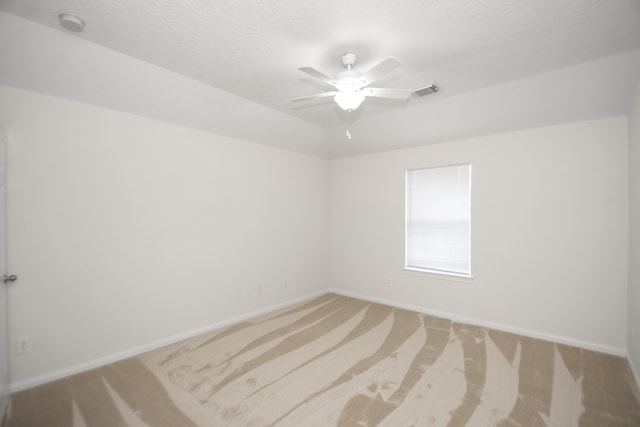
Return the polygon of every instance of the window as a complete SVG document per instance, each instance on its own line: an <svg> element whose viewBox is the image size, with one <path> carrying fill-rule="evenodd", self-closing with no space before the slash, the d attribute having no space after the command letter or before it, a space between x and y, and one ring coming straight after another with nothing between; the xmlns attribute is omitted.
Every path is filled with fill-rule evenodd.
<svg viewBox="0 0 640 427"><path fill-rule="evenodd" d="M406 171L406 234L405 265L406 269L459 276L470 277L470 222L471 164L448 166Z"/></svg>

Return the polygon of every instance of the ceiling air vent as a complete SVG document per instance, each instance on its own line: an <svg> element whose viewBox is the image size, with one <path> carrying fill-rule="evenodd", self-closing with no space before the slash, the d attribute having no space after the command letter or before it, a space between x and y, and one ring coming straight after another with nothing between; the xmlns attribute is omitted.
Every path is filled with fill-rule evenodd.
<svg viewBox="0 0 640 427"><path fill-rule="evenodd" d="M412 90L412 93L416 95L417 96L421 97L429 95L436 93L440 90L438 86L434 83L432 83L432 84Z"/></svg>

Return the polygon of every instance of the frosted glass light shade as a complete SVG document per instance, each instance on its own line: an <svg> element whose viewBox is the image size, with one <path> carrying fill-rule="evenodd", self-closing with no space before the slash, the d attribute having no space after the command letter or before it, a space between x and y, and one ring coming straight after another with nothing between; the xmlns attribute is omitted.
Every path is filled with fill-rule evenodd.
<svg viewBox="0 0 640 427"><path fill-rule="evenodd" d="M365 95L361 91L357 90L341 90L334 96L334 100L343 110L350 111L357 109L365 99Z"/></svg>

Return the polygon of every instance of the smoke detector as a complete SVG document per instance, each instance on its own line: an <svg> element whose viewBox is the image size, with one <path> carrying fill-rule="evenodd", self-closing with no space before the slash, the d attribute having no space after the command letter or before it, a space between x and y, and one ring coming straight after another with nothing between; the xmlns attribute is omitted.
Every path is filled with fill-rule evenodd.
<svg viewBox="0 0 640 427"><path fill-rule="evenodd" d="M81 32L85 29L85 24L83 20L78 17L74 15L68 14L60 14L59 17L60 22L64 28L74 32Z"/></svg>

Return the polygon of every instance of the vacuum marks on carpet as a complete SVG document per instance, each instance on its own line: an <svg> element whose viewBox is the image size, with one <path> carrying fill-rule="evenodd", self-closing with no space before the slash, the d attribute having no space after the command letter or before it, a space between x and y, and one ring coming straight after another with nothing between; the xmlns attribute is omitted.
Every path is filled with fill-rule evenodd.
<svg viewBox="0 0 640 427"><path fill-rule="evenodd" d="M640 426L640 405L629 367L623 358L511 334L329 293L316 299L132 358L13 395L5 426L148 426L152 427L233 426L389 426L496 427L579 426Z"/></svg>

